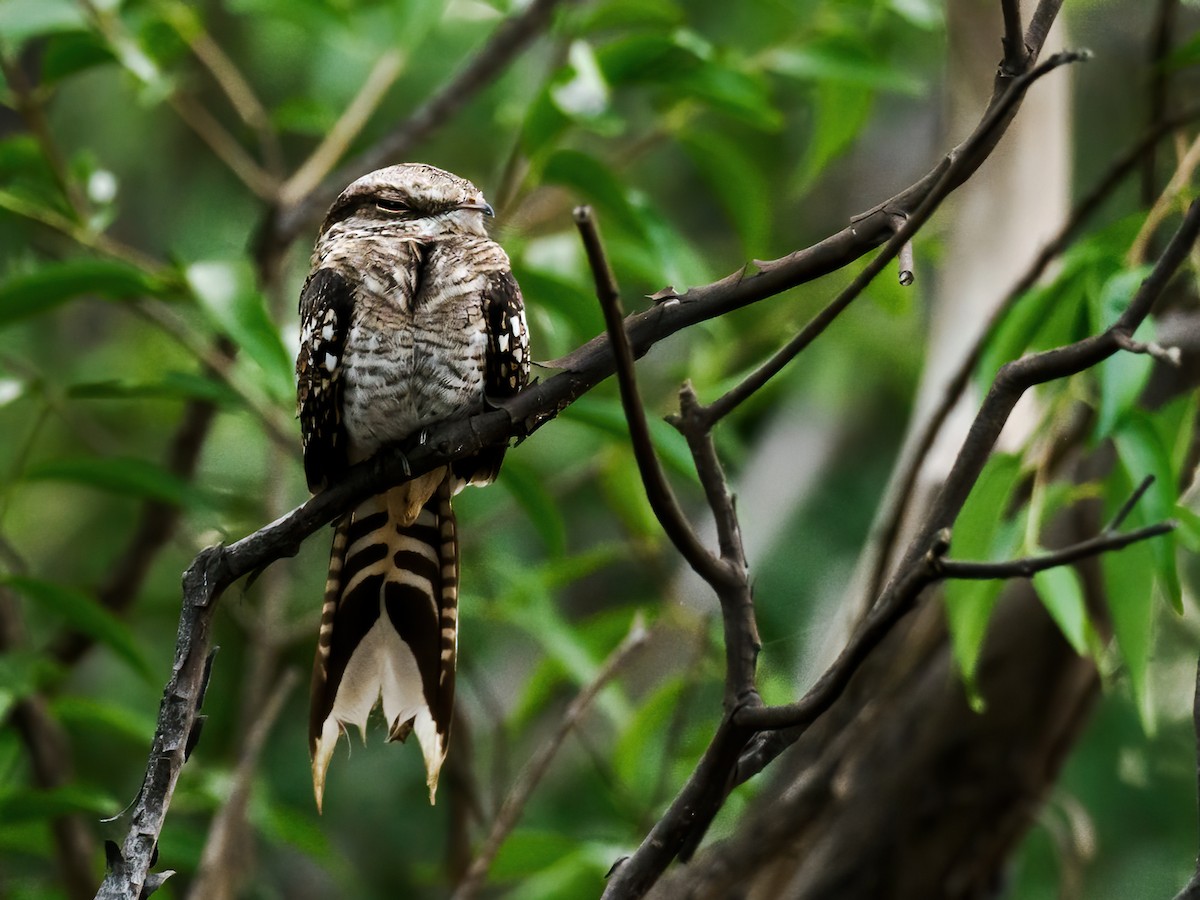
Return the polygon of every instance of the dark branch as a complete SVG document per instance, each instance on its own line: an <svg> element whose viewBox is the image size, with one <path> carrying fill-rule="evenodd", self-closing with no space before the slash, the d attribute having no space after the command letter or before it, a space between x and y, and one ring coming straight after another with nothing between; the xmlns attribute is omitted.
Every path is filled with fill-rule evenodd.
<svg viewBox="0 0 1200 900"><path fill-rule="evenodd" d="M574 211L574 219L581 236L595 283L597 297L602 308L608 336L615 356L617 380L634 453L649 503L665 533L691 567L709 583L726 582L730 575L729 570L702 545L680 508L655 452L637 383L633 356L625 331L618 289L605 255L594 217L590 208L583 205Z"/></svg>
<svg viewBox="0 0 1200 900"><path fill-rule="evenodd" d="M1056 235L1044 246L1028 269L1008 291L945 386L940 402L930 415L893 481L876 522L872 527L874 563L864 591L864 596L872 598L879 593L898 534L903 514L909 503L922 465L947 419L963 394L982 357L995 328L1022 298L1041 278L1052 261L1062 254L1076 238L1083 225L1137 167L1147 152L1166 136L1200 117L1199 105L1157 125L1142 136L1127 152L1117 159L1091 190L1074 208Z"/></svg>
<svg viewBox="0 0 1200 900"><path fill-rule="evenodd" d="M1008 74L1015 74L1024 70L1027 55L1020 12L1020 0L1001 0L1001 7L1004 25L1004 34L1002 41L1004 56L1001 66L1003 71Z"/></svg>
<svg viewBox="0 0 1200 900"><path fill-rule="evenodd" d="M1105 332L1062 347L1025 357L1002 367L975 419L947 479L926 518L883 594L840 656L804 698L790 705L743 710L739 715L739 723L761 729L782 729L766 741L773 755L761 754L740 773L748 777L798 738L806 727L836 700L859 665L895 623L911 608L921 590L938 577L949 530L960 512L1017 400L1032 386L1083 372L1119 351L1115 332L1132 333L1146 316L1200 233L1200 202L1196 200L1162 256L1116 323Z"/></svg>
<svg viewBox="0 0 1200 900"><path fill-rule="evenodd" d="M209 548L200 554L186 573L175 663L164 696L142 790L133 805L129 832L100 893L102 897L136 897L146 878L152 854L183 763L188 737L194 731L216 600L234 581L281 558L295 554L305 538L367 497L447 462L533 432L616 369L608 335L602 335L557 362L564 371L525 390L502 408L430 428L426 440L386 451L352 468L341 482L285 516L233 544ZM816 245L769 264L752 277L737 273L626 318L624 328L634 358L643 355L656 343L686 327L774 295L846 265L891 237L890 215L909 213L928 196L945 167L944 163L909 188L857 219L852 225ZM956 168L956 186L966 180L993 149L1017 109L1014 101L999 115L993 101L979 127L988 137L972 145L968 163ZM720 746L713 745L714 760L723 763L740 752L740 727L719 731ZM996 94L1002 98L1008 82L998 78ZM1026 40L1034 54L1042 41ZM1039 10L1058 6L1044 1ZM550 0L529 7L547 8ZM711 793L712 784L696 788ZM951 160L963 155L952 150Z"/></svg>
<svg viewBox="0 0 1200 900"><path fill-rule="evenodd" d="M948 579L973 580L987 580L1029 577L1041 571L1066 565L1109 552L1113 552L1135 543L1171 532L1177 525L1173 522L1163 522L1122 534L1103 534L1055 552L1037 556L995 563L942 560L939 567L941 576Z"/></svg>
<svg viewBox="0 0 1200 900"><path fill-rule="evenodd" d="M889 228L894 230L883 248L837 297L817 314L796 336L738 385L708 406L708 418L711 423L717 422L760 389L818 337L866 288L870 283L903 249L948 195L978 167L980 154L987 155L998 139L995 132L1004 130L1028 89L1036 80L1063 65L1088 58L1086 53L1064 52L1055 55L1025 74L1013 79L1007 90L990 104L979 126L967 140L944 158L932 175L931 186L911 212L890 211L886 218ZM768 271L778 263L762 263L759 268ZM895 222L903 222L898 229Z"/></svg>

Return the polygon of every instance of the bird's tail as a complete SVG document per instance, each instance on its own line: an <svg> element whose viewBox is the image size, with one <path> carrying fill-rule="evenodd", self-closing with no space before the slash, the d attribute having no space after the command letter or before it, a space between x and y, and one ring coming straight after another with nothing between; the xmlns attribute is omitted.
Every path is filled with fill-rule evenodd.
<svg viewBox="0 0 1200 900"><path fill-rule="evenodd" d="M407 484L366 501L336 525L312 681L310 720L310 743L315 797L320 810L328 764L342 730L353 723L364 733L369 712L381 701L390 740L403 741L414 732L424 754L431 804L435 798L438 777L446 752L453 706L457 642L458 544L451 499L451 483L444 471L420 484Z"/></svg>

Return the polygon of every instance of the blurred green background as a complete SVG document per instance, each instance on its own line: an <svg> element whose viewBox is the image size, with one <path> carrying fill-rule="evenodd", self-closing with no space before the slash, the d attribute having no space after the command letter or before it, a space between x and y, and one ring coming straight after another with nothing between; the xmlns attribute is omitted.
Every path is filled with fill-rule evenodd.
<svg viewBox="0 0 1200 900"><path fill-rule="evenodd" d="M0 130L0 568L9 629L0 663L0 715L35 697L65 736L71 776L50 790L40 786L20 727L0 728L0 896L65 897L51 822L73 814L93 841L124 838L125 820L103 824L136 795L173 650L181 572L203 545L241 537L305 500L290 367L298 332L295 309L315 224L272 260L258 242L272 194L334 128L366 83L380 91L341 159L372 145L439 90L522 4L473 0L229 0L225 2L0 0L0 52L6 67ZM615 857L635 847L702 753L720 710L722 659L712 599L682 589L680 566L642 497L614 384L603 384L510 454L498 486L458 497L463 552L460 717L438 807L429 809L416 748L384 746L379 729L334 758L322 818L311 801L305 693L328 551L327 532L221 603L204 738L182 774L161 842L162 866L179 870L162 894L188 894L215 814L230 796L246 731L286 669L300 671L251 777L239 897L443 896L514 777L642 611L655 634L570 737L491 870L492 883L515 898L593 896ZM948 32L939 0L596 1L560 4L546 33L408 155L471 178L497 207L496 236L509 252L527 301L535 360L556 358L603 329L569 209L582 200L595 206L628 310L668 283L680 291L810 244L919 177L963 134L946 134ZM903 290L887 272L823 339L716 433L735 485L782 424L801 421L826 449L809 459L800 443L780 477L811 485L740 509L745 527L765 533L753 570L763 644L759 679L769 702L797 696L868 530L913 407L949 218L938 217L917 241L918 283ZM1010 897L1164 897L1185 882L1195 856L1194 744L1189 720L1196 623L1146 599L1157 640L1133 665L1140 684L1100 648L1111 675L1091 725L1010 872ZM1179 9L1168 64L1149 64L1156 4L1138 0L1067 0L1070 43L1093 48L1097 61L1072 73L1072 194L1086 189L1143 128L1154 75L1165 71L1174 98L1190 91L1200 51L1192 8ZM856 266L669 339L638 366L651 414L668 414L685 377L711 400L768 354L848 282ZM1006 352L1076 335L1111 280L1127 272L1123 255L1146 212L1134 177L1090 224L1088 278L1066 292L1077 314L1054 334L1008 334ZM684 441L665 425L655 431L662 457L689 508L703 509ZM1172 484L1182 478L1192 412L1182 407L1159 429ZM144 576L118 568L151 504L162 526ZM1144 371L1104 381L1094 403L1131 415ZM193 472L171 445L185 421L197 427L180 445L199 452ZM754 782L733 795L719 827L730 830ZM1157 186L1175 167L1167 141ZM1180 589L1190 612L1189 563ZM1162 558L1144 565L1165 578Z"/></svg>

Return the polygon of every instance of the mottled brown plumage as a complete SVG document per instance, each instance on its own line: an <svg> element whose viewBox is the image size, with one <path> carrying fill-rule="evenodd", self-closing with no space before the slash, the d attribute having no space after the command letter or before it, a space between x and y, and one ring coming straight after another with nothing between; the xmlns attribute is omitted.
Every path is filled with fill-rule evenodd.
<svg viewBox="0 0 1200 900"><path fill-rule="evenodd" d="M489 400L513 396L528 381L529 357L522 298L504 251L487 236L483 220L492 210L472 183L430 166L410 164L381 169L354 182L335 200L323 223L300 302L302 333L297 365L298 399L307 480L314 493L338 479L346 467L441 420L481 411ZM329 758L346 723L364 728L369 712L381 702L391 741L415 733L424 753L431 803L447 745L453 702L457 639L458 545L451 498L465 483L486 484L496 476L505 448L499 447L434 471L365 502L336 525L313 675L310 730L315 795L320 807Z"/></svg>

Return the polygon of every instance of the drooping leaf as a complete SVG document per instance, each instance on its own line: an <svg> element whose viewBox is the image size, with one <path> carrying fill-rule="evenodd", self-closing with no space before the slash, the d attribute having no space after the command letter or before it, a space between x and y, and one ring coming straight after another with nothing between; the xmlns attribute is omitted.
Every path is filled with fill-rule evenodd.
<svg viewBox="0 0 1200 900"><path fill-rule="evenodd" d="M1019 545L1019 531L1003 519L1020 476L1020 458L1014 455L996 453L989 459L953 526L950 558L967 561L993 561L1008 558ZM973 684L974 675L986 632L986 627L1003 586L1000 580L950 581L945 584L945 603L955 659L969 687Z"/></svg>
<svg viewBox="0 0 1200 900"><path fill-rule="evenodd" d="M1151 691L1152 683L1148 672L1152 645L1153 595L1156 561L1149 542L1140 542L1115 553L1102 554L1101 563L1115 638L1127 671L1134 699L1144 730L1151 735L1157 730Z"/></svg>
<svg viewBox="0 0 1200 900"><path fill-rule="evenodd" d="M698 131L690 129L680 134L679 138L690 159L709 188L719 199L726 214L735 226L742 241L744 254L749 258L766 256L772 222L772 194L763 169L754 163L742 144L729 140L716 130Z"/></svg>
<svg viewBox="0 0 1200 900"><path fill-rule="evenodd" d="M167 286L141 270L122 262L94 259L76 259L46 265L34 272L12 276L0 283L0 327L49 311L63 304L81 297L94 296L117 300L156 295L164 291Z"/></svg>
<svg viewBox="0 0 1200 900"><path fill-rule="evenodd" d="M153 462L129 457L93 457L89 456L46 460L31 464L22 475L25 481L64 481L83 485L126 497L157 500L174 505L196 507L206 505L203 494L187 482Z"/></svg>
<svg viewBox="0 0 1200 900"><path fill-rule="evenodd" d="M69 0L5 0L0 6L0 42L15 50L26 41L36 37L67 31L81 30L86 23L84 12L80 5Z"/></svg>
<svg viewBox="0 0 1200 900"><path fill-rule="evenodd" d="M185 274L187 282L214 325L235 342L256 365L263 375L263 386L270 395L280 402L290 403L294 392L293 363L278 330L269 317L264 299L255 286L249 262L209 261L188 265Z"/></svg>
<svg viewBox="0 0 1200 900"><path fill-rule="evenodd" d="M68 397L79 399L100 400L104 399L127 400L161 399L168 400L197 399L209 401L225 407L237 406L240 402L238 396L223 383L199 374L183 372L166 372L159 381L112 380L76 383L69 386L65 392Z"/></svg>
<svg viewBox="0 0 1200 900"><path fill-rule="evenodd" d="M66 725L117 734L139 747L149 743L155 733L156 721L142 710L137 710L120 705L115 698L108 700L99 700L81 696L65 695L54 699L51 706L52 713Z"/></svg>
<svg viewBox="0 0 1200 900"><path fill-rule="evenodd" d="M600 431L628 442L629 438L628 425L622 405L618 399L589 395L579 399L562 413L564 417L587 424ZM648 416L648 425L654 448L665 467L695 483L698 479L686 439L662 419Z"/></svg>
<svg viewBox="0 0 1200 900"><path fill-rule="evenodd" d="M862 43L839 36L810 42L800 47L778 48L765 55L763 63L767 69L780 75L816 84L839 84L915 96L920 95L927 87L922 79L874 57Z"/></svg>
<svg viewBox="0 0 1200 900"><path fill-rule="evenodd" d="M1155 481L1130 514L1130 526L1146 525L1167 520L1176 507L1176 477L1172 471L1169 453L1156 429L1146 414L1139 411L1129 411L1112 437L1121 463L1130 484L1137 485L1147 476L1154 475ZM1176 613L1183 613L1181 588L1176 565L1175 539L1172 534L1166 534L1147 542L1155 564L1156 583Z"/></svg>
<svg viewBox="0 0 1200 900"><path fill-rule="evenodd" d="M7 824L49 819L71 813L86 813L94 815L111 815L119 806L113 797L99 789L77 785L67 785L50 790L19 789L0 796L0 820Z"/></svg>
<svg viewBox="0 0 1200 900"><path fill-rule="evenodd" d="M1097 438L1107 437L1126 413L1136 407L1153 368L1153 360L1147 355L1118 351L1098 366L1099 388L1099 400L1095 433ZM1092 333L1099 333L1113 324L1126 308L1148 271L1148 266L1120 272L1108 279L1103 288L1091 299ZM1154 340L1154 322L1147 318L1138 329L1134 337L1141 341Z"/></svg>
<svg viewBox="0 0 1200 900"><path fill-rule="evenodd" d="M99 604L93 596L75 588L28 576L8 575L1 580L33 604L48 611L58 617L71 628L88 635L111 649L135 671L147 679L151 677L150 667L128 626Z"/></svg>
<svg viewBox="0 0 1200 900"><path fill-rule="evenodd" d="M553 556L562 556L566 550L566 526L556 498L547 489L542 475L516 458L507 460L499 482L506 488L525 512L528 520L545 542L547 552Z"/></svg>
<svg viewBox="0 0 1200 900"><path fill-rule="evenodd" d="M1075 569L1069 566L1061 566L1035 573L1032 580L1039 598L1075 651L1081 655L1087 655L1091 646L1090 634L1093 630L1087 611L1082 585Z"/></svg>

